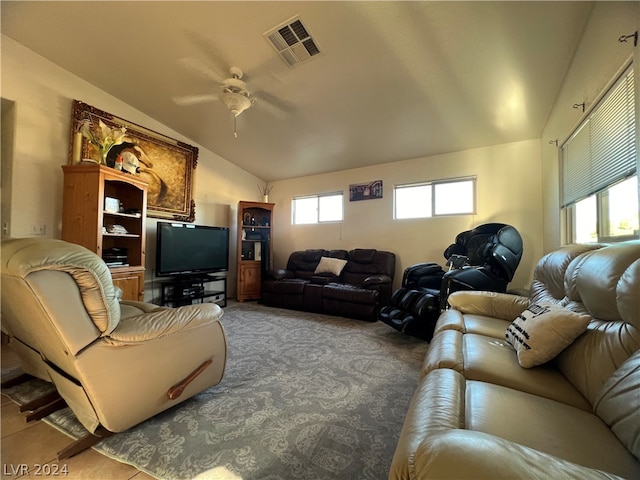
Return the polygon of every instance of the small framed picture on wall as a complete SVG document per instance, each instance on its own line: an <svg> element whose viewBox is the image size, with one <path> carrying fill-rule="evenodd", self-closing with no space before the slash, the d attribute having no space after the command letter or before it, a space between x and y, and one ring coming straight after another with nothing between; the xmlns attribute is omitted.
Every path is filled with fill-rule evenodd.
<svg viewBox="0 0 640 480"><path fill-rule="evenodd" d="M350 201L354 201L383 198L383 180L377 180L367 183L349 185L349 197Z"/></svg>

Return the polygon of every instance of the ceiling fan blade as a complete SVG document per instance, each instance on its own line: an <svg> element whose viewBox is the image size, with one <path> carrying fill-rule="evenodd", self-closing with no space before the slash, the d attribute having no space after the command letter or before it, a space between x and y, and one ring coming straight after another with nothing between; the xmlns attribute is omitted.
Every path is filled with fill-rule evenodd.
<svg viewBox="0 0 640 480"><path fill-rule="evenodd" d="M217 46L216 42L212 41L209 37L195 32L186 32L186 35L196 49L200 51L200 58L204 58L206 61L206 65L208 65L212 68L214 73L218 76L220 81L228 76L229 68L231 65L228 60Z"/></svg>
<svg viewBox="0 0 640 480"><path fill-rule="evenodd" d="M262 88L273 89L286 88L287 86L285 82L282 79L280 75L271 70L268 70L261 73L255 74L247 74L245 71L245 75L242 79L252 86L257 85L261 86Z"/></svg>
<svg viewBox="0 0 640 480"><path fill-rule="evenodd" d="M203 94L199 95L190 95L173 97L173 101L180 106L188 106L196 104L219 100L218 96L214 94Z"/></svg>
<svg viewBox="0 0 640 480"><path fill-rule="evenodd" d="M216 72L212 69L205 65L200 59L192 57L185 57L180 59L177 61L188 69L198 74L203 75L217 83L222 83L225 77Z"/></svg>
<svg viewBox="0 0 640 480"><path fill-rule="evenodd" d="M293 103L280 99L269 93L264 91L258 91L253 93L253 95L256 100L256 105L260 108L265 108L274 115L280 118L286 118L295 111L295 106Z"/></svg>

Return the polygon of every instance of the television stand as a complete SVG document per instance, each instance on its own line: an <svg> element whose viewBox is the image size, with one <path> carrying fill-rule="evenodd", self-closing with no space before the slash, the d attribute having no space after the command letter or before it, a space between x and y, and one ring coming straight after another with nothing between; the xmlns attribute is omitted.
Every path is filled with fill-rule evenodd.
<svg viewBox="0 0 640 480"><path fill-rule="evenodd" d="M222 276L210 275L183 275L172 277L168 280L161 282L161 306L177 307L197 303L216 303L223 307L227 306L226 294L227 286L227 279L226 275Z"/></svg>

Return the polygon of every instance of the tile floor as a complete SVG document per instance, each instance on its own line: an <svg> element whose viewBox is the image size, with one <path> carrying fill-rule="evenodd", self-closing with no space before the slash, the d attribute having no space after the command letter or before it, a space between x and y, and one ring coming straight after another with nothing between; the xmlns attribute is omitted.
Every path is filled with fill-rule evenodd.
<svg viewBox="0 0 640 480"><path fill-rule="evenodd" d="M27 424L17 405L2 394L1 399L1 432L0 455L1 473L0 478L5 479L28 478L54 478L80 480L154 480L152 476L138 470L134 467L111 459L91 449L58 463L56 458L57 452L70 444L72 439L51 426L41 421L35 421ZM10 368L20 364L19 358L11 351L10 345L2 341L1 364L3 368Z"/></svg>

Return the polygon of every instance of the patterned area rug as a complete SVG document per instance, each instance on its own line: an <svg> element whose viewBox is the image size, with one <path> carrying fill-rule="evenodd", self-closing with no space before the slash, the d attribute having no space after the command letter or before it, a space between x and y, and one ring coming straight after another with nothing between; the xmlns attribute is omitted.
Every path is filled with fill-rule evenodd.
<svg viewBox="0 0 640 480"><path fill-rule="evenodd" d="M151 419L101 442L94 448L99 452L135 467L160 479L225 478L239 478L243 480L341 480L386 479L397 440L419 376L419 370L427 348L427 343L400 333L381 322L374 323L267 307L253 303L229 304L222 319L228 342L228 360L224 378L220 384ZM51 415L44 420L75 438L87 433L68 408ZM18 403L23 403L51 388L39 379L1 391Z"/></svg>

